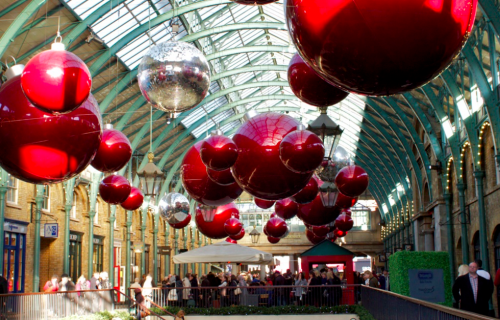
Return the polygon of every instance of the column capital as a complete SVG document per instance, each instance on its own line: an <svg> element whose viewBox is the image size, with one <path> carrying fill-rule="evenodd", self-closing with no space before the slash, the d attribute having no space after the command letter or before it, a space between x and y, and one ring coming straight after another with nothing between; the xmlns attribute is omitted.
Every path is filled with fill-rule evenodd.
<svg viewBox="0 0 500 320"><path fill-rule="evenodd" d="M463 183L458 183L457 186L458 191L461 192L465 191L466 187L467 186Z"/></svg>
<svg viewBox="0 0 500 320"><path fill-rule="evenodd" d="M444 193L443 196L444 200L447 201L451 200L452 196L452 194L450 193Z"/></svg>
<svg viewBox="0 0 500 320"><path fill-rule="evenodd" d="M484 177L485 175L485 171L481 170L477 170L475 171L474 172L474 176L476 179L480 179Z"/></svg>

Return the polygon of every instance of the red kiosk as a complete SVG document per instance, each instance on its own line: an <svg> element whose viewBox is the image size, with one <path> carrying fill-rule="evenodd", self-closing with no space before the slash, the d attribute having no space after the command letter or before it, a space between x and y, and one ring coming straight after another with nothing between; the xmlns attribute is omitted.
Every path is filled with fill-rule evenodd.
<svg viewBox="0 0 500 320"><path fill-rule="evenodd" d="M354 253L328 240L324 240L318 244L302 253L300 256L301 260L301 267L307 278L310 270L323 266L331 267L332 265L340 270L343 270L345 283L348 285L354 284L353 261ZM344 292L343 297L344 304L353 304L348 302L354 301L354 293L351 286L343 289Z"/></svg>

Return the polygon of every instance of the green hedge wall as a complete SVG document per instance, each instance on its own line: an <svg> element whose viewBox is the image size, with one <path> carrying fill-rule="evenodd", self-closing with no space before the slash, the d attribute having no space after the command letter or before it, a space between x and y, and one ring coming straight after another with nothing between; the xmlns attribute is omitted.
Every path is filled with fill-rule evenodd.
<svg viewBox="0 0 500 320"><path fill-rule="evenodd" d="M449 267L449 256L447 252L427 252L401 251L394 254L389 257L390 285L390 290L401 295L410 296L408 269L443 269L445 293L445 303L441 304L452 307L451 277Z"/></svg>

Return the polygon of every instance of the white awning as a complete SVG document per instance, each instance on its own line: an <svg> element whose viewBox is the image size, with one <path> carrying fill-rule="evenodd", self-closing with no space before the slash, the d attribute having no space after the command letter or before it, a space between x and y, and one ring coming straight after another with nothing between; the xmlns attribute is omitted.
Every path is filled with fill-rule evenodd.
<svg viewBox="0 0 500 320"><path fill-rule="evenodd" d="M178 264L183 263L242 263L263 264L272 262L272 254L244 246L243 246L223 241L209 246L205 246L191 251L176 255L173 258L174 263Z"/></svg>

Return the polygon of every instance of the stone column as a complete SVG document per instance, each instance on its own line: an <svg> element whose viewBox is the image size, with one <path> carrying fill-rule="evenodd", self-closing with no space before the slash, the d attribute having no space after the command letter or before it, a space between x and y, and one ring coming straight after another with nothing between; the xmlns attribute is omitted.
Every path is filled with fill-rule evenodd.
<svg viewBox="0 0 500 320"><path fill-rule="evenodd" d="M131 254L131 236L132 216L132 212L127 210L126 231L126 258L125 279L125 288L127 291L130 286L130 282L131 274L132 271L131 260L130 252Z"/></svg>
<svg viewBox="0 0 500 320"><path fill-rule="evenodd" d="M110 210L110 215L109 222L110 220L109 241L109 281L114 287L114 267L115 263L114 258L114 224L116 220L116 205L112 205L114 206L107 206Z"/></svg>
<svg viewBox="0 0 500 320"><path fill-rule="evenodd" d="M35 208L35 233L34 238L35 236L34 242L35 246L34 250L33 269L33 292L39 292L40 282L40 278L39 274L40 270L40 233L41 213L41 209L43 204L43 200L44 186L42 185L36 185ZM2 234L2 242L4 237ZM2 230L3 228L3 222L2 224ZM2 205L4 205L3 202L2 200ZM2 196L5 197L5 194Z"/></svg>
<svg viewBox="0 0 500 320"><path fill-rule="evenodd" d="M452 211L451 194L445 192L444 196L446 205L445 204L446 210L446 217L447 243L447 249L449 254L451 278L455 280L455 258L454 245L453 232L452 215ZM436 221L436 227L439 225Z"/></svg>

